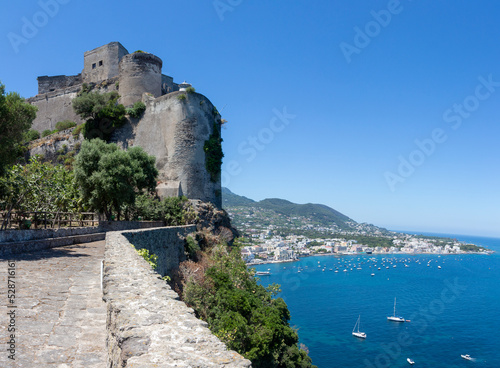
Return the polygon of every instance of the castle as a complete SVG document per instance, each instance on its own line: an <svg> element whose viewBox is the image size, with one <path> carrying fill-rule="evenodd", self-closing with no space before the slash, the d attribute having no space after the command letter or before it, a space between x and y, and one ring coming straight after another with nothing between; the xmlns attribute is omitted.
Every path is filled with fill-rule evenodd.
<svg viewBox="0 0 500 368"><path fill-rule="evenodd" d="M47 129L53 130L57 122L67 120L83 123L82 119L73 111L72 101L84 86L103 93L117 90L120 96L119 103L129 106L138 101L144 102L147 108L141 118L128 118L126 124L113 132L111 140L124 148L135 146L140 146L148 153L155 156L159 175L158 194L163 197L167 196L184 195L191 199L198 199L210 202L221 208L221 185L220 174L217 179L206 170L204 144L214 132L220 134L221 118L215 107L205 96L186 89L190 84L175 84L172 77L162 74L162 59L152 54L140 51L130 53L118 42L113 42L84 53L84 68L80 74L71 76L38 76L38 94L26 100L39 108L32 127L40 132Z"/></svg>

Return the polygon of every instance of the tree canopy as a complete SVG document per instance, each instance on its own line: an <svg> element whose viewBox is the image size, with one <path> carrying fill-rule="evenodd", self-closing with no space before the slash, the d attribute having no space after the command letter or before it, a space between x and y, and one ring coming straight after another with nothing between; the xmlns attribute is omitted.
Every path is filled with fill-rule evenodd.
<svg viewBox="0 0 500 368"><path fill-rule="evenodd" d="M5 210L10 213L14 210L20 211L71 212L79 210L79 194L74 185L73 176L72 172L67 170L63 166L40 162L40 157L35 156L30 159L29 163L24 166L17 164L6 170L6 174L0 179L0 209Z"/></svg>
<svg viewBox="0 0 500 368"><path fill-rule="evenodd" d="M37 107L25 102L26 101L15 92L5 93L5 86L0 83L0 175L4 175L7 166L15 162L16 158L20 156L21 152L21 145L25 137L26 132L30 129L32 122L36 116Z"/></svg>
<svg viewBox="0 0 500 368"><path fill-rule="evenodd" d="M74 164L75 180L80 189L83 199L93 209L104 213L109 221L114 210L119 221L123 205L134 205L137 194L154 191L158 172L155 166L155 157L148 155L141 147L134 147L124 152L115 143L108 144L100 139L91 139L83 142Z"/></svg>
<svg viewBox="0 0 500 368"><path fill-rule="evenodd" d="M117 102L120 97L116 91L102 94L98 92L87 91L85 88L77 97L73 99L72 103L74 111L84 119L86 119L85 126L83 130L84 137L87 139L99 138L108 141L113 131L124 124L126 111L125 107Z"/></svg>

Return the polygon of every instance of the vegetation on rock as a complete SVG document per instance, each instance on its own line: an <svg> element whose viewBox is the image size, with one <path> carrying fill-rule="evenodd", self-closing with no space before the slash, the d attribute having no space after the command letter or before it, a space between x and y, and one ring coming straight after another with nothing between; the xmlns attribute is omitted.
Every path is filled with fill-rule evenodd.
<svg viewBox="0 0 500 368"><path fill-rule="evenodd" d="M198 254L199 262L187 261L180 264L181 286L183 300L194 309L200 318L208 323L212 332L231 348L252 361L252 366L256 368L271 367L314 367L306 351L298 349L298 334L289 324L290 314L286 305L282 298L275 298L279 290L279 286L274 284L267 288L259 285L241 258L240 250L237 246L230 248L222 244L214 244Z"/></svg>
<svg viewBox="0 0 500 368"><path fill-rule="evenodd" d="M146 105L141 101L138 101L134 103L133 107L129 108L126 109L126 113L130 116L134 118L139 118L143 114L146 109Z"/></svg>
<svg viewBox="0 0 500 368"><path fill-rule="evenodd" d="M222 149L222 140L220 133L219 126L214 121L213 127L213 131L208 140L204 142L205 161L206 169L210 175L211 181L216 182L220 179L222 160L224 156Z"/></svg>
<svg viewBox="0 0 500 368"><path fill-rule="evenodd" d="M26 142L30 142L32 141L40 138L40 134L37 130L31 129L27 131L24 136L24 141Z"/></svg>
<svg viewBox="0 0 500 368"><path fill-rule="evenodd" d="M68 120L64 120L64 121L57 122L55 127L58 132L64 130L77 126L76 122Z"/></svg>
<svg viewBox="0 0 500 368"><path fill-rule="evenodd" d="M116 91L102 94L98 92L85 91L75 98L72 102L73 108L76 113L86 120L83 130L83 134L86 139L99 138L107 141L111 136L112 132L117 128L122 126L125 122L126 109L122 104L118 104L118 98L120 97Z"/></svg>
<svg viewBox="0 0 500 368"><path fill-rule="evenodd" d="M29 104L15 92L5 93L5 86L0 83L0 175L4 174L7 167L15 162L23 153L22 143L24 142L26 132L31 128L32 122L36 116L37 107Z"/></svg>

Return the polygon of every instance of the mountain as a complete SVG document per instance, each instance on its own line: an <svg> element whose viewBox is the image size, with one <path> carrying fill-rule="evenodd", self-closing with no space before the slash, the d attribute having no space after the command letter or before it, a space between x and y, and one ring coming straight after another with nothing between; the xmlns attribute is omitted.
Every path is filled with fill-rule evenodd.
<svg viewBox="0 0 500 368"><path fill-rule="evenodd" d="M235 194L225 187L222 187L222 204L223 208L226 208L240 206L251 206L257 203L253 200L246 197Z"/></svg>
<svg viewBox="0 0 500 368"><path fill-rule="evenodd" d="M272 211L278 214L290 217L304 217L317 224L328 225L336 224L339 229L346 230L350 230L356 228L358 224L347 216L325 205L308 203L309 204L299 204L293 203L287 200L275 198L265 199L258 202L243 196L240 196L232 192L227 188L222 188L222 200L223 208L228 209L236 207L245 207Z"/></svg>

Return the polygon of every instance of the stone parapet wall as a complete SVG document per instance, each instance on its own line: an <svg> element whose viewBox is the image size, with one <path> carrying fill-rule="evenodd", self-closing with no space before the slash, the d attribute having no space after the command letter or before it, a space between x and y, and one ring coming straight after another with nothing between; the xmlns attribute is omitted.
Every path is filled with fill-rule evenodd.
<svg viewBox="0 0 500 368"><path fill-rule="evenodd" d="M77 74L79 75L71 76L62 75L56 76L40 76L37 78L38 82L38 95L43 94L70 87L76 85L82 84L82 79L81 74Z"/></svg>
<svg viewBox="0 0 500 368"><path fill-rule="evenodd" d="M126 237L131 238L138 244L150 243L151 250L156 246L155 241L178 238L177 242L183 242L182 237L191 231L192 226L185 226L130 232L109 232L106 236L105 259L103 283L105 288L103 298L107 305L107 334L108 368L123 367L135 367L139 368L162 367L251 367L251 363L235 352L230 350L208 330L207 323L196 318L193 310L180 301L178 296L137 252Z"/></svg>
<svg viewBox="0 0 500 368"><path fill-rule="evenodd" d="M148 228L161 227L164 225L162 221L119 221L113 222L109 221L101 221L98 226L76 227L69 228L49 229L12 230L6 230L0 231L0 243L16 242L31 241L43 239L49 239L72 236L83 235L113 231L117 231L135 229L143 229Z"/></svg>

